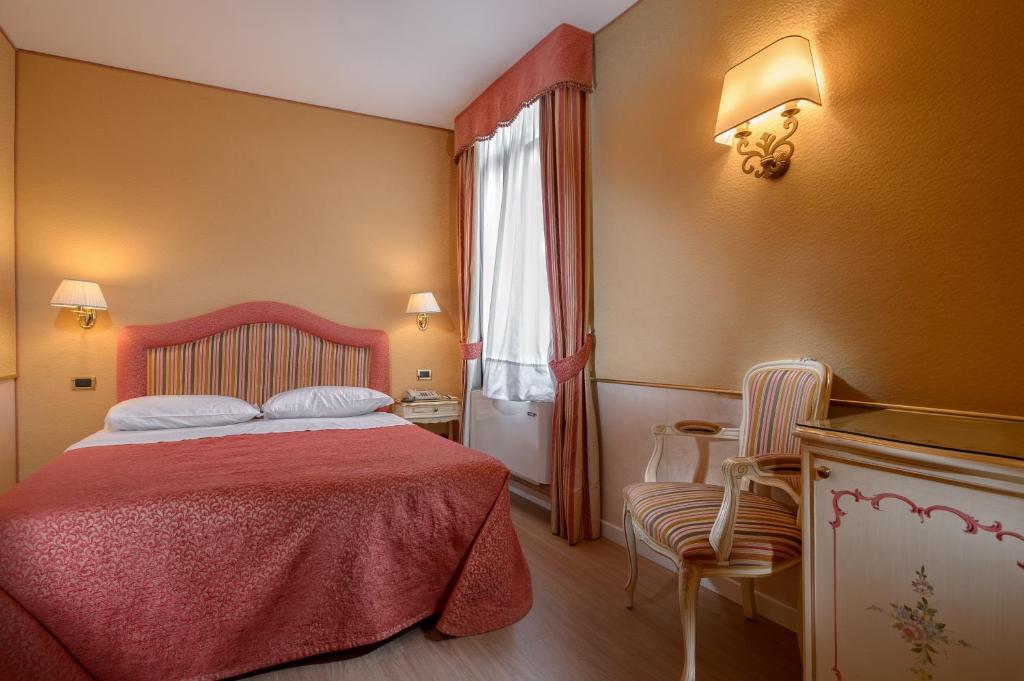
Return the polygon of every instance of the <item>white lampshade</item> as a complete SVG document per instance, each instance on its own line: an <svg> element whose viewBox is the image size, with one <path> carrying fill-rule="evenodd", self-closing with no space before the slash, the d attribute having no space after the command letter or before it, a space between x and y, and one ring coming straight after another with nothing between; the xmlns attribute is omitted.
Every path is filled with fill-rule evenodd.
<svg viewBox="0 0 1024 681"><path fill-rule="evenodd" d="M791 102L810 102L821 106L820 94L809 41L801 36L787 36L773 43L731 68L725 75L715 130L715 142L731 145L736 128L745 123L755 123Z"/></svg>
<svg viewBox="0 0 1024 681"><path fill-rule="evenodd" d="M69 279L64 279L60 284L51 299L50 305L56 307L80 308L100 310L107 310L107 303L97 282Z"/></svg>
<svg viewBox="0 0 1024 681"><path fill-rule="evenodd" d="M432 292L419 292L410 295L406 311L407 314L428 314L441 312L439 306Z"/></svg>

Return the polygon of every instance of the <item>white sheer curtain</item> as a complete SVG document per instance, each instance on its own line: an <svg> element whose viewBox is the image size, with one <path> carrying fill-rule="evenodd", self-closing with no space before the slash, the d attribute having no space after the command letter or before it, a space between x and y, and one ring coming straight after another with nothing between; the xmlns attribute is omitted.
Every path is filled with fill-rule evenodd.
<svg viewBox="0 0 1024 681"><path fill-rule="evenodd" d="M479 264L477 320L483 343L482 362L482 387L486 397L516 401L553 401L555 393L555 381L548 364L552 351L550 302L546 268L540 149L539 102L523 109L510 126L500 128L491 139L476 143L475 208Z"/></svg>

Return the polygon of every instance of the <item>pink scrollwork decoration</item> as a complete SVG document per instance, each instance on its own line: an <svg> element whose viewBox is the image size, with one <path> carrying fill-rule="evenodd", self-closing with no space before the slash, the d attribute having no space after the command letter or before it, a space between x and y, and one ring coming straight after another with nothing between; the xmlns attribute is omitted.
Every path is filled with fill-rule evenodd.
<svg viewBox="0 0 1024 681"><path fill-rule="evenodd" d="M829 522L833 536L833 663L832 670L837 681L843 681L843 675L839 666L837 575L838 568L836 551L837 543L837 531L842 525L842 519L848 514L840 507L840 501L847 497L852 498L856 503L867 502L875 511L882 511L881 502L891 499L901 502L911 514L917 516L922 524L939 512L951 514L959 518L964 524L963 532L976 535L982 532L991 534L1000 542L1007 538L1016 539L1024 543L1024 534L1004 530L1000 521L985 524L969 514L959 509L945 505L920 506L907 497L896 493L885 492L874 495L866 495L858 489L852 490L831 490L832 497L833 519ZM1015 564L1024 571L1024 559Z"/></svg>
<svg viewBox="0 0 1024 681"><path fill-rule="evenodd" d="M963 532L970 534L977 534L981 531L993 534L998 541L1002 541L1008 537L1024 542L1024 534L1003 530L1003 525L999 520L989 524L984 524L964 511L945 505L920 506L905 496L894 493L882 493L872 496L865 495L858 489L853 490L832 491L834 518L829 524L835 530L841 526L842 519L847 513L840 508L839 501L846 496L853 498L855 502L867 501L873 510L881 510L880 506L881 502L887 499L895 499L906 505L910 513L917 516L922 523L938 512L949 513L961 519L965 526ZM1024 570L1024 559L1016 563L1020 568Z"/></svg>

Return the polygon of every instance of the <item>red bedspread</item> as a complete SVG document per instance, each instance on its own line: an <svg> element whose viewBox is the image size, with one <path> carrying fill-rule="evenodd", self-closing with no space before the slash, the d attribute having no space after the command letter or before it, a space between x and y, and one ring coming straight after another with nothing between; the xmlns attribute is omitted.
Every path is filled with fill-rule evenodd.
<svg viewBox="0 0 1024 681"><path fill-rule="evenodd" d="M505 626L526 615L532 601L529 573L509 515L508 471L500 462L410 425L370 429L248 435L167 443L87 448L66 453L0 498L0 678L94 676L100 679L165 679L220 678L319 653L377 642L437 612L439 630L450 635L473 635Z"/></svg>

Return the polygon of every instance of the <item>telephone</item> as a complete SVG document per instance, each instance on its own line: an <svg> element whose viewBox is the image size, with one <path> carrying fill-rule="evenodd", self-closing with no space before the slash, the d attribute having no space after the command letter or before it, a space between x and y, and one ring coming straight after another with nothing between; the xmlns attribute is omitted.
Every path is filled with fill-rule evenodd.
<svg viewBox="0 0 1024 681"><path fill-rule="evenodd" d="M440 400L441 396L438 392L431 390L421 390L413 389L406 391L403 401L410 402L423 401Z"/></svg>

